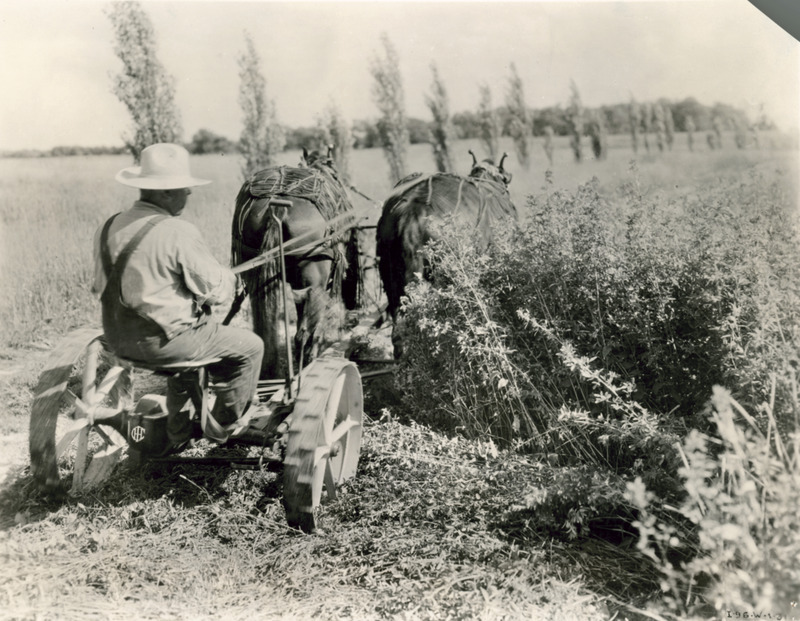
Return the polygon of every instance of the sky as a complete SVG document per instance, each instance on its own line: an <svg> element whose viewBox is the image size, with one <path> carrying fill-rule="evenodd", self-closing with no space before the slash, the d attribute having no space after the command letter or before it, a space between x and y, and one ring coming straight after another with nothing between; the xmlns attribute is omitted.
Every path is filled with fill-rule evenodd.
<svg viewBox="0 0 800 621"><path fill-rule="evenodd" d="M522 80L527 104L534 109L568 103L570 80L574 80L587 107L625 102L694 97L706 106L721 102L745 109L754 119L760 105L783 130L800 126L800 43L745 0L638 0L578 2L571 1L327 2L293 2L205 0L144 0L143 5L155 29L158 59L176 82L176 98L186 141L201 127L235 140L242 129L237 58L244 51L245 30L251 34L262 63L268 97L274 101L279 122L293 127L312 126L325 108L335 104L347 119L377 119L379 113L372 99L370 65L382 52L381 35L385 32L398 54L408 116L431 119L424 101L432 83L431 62L435 62L449 95L451 112L478 109L480 84L489 85L494 105L503 105L513 62ZM111 92L112 76L123 68L114 51L114 36L106 13L107 3L96 0L4 0L0 9L0 150L49 149L59 145L118 146L132 125L130 114Z"/></svg>

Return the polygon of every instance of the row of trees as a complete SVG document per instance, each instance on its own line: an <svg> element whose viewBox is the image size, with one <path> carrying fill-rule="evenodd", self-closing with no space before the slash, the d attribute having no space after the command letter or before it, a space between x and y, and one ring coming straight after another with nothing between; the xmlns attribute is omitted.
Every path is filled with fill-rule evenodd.
<svg viewBox="0 0 800 621"><path fill-rule="evenodd" d="M671 148L675 132L687 132L692 147L694 132L708 132L708 146L719 147L724 130L735 130L737 146L743 146L748 129L773 129L773 124L762 114L751 124L745 113L725 104L704 106L691 97L675 103L664 99L640 104L635 101L585 109L574 81L567 107L559 105L535 110L526 106L524 87L516 67L512 62L503 103L495 105L489 85L478 84L478 109L451 114L447 91L435 63L431 63L432 83L424 99L433 120L410 118L405 111L405 97L397 52L385 32L381 37L382 53L373 57L369 69L374 81L371 95L380 115L377 121L361 120L348 124L334 102L322 111L314 127L290 128L279 123L273 101L268 96L260 59L249 33L245 33L244 49L238 58L240 85L239 100L244 125L237 142L201 128L186 145L192 153L242 153L244 160L242 171L245 176L274 162L275 155L285 149L334 144L339 168L346 177L350 149L383 147L394 181L404 176L407 144L431 143L438 170L451 171L450 143L458 139L480 139L490 158L497 159L500 136L511 136L520 166L529 167L532 137L543 135L545 150L552 164L554 136L569 136L577 162L584 158L583 141L587 135L596 158L605 157L608 134L631 133L633 150L651 149L651 138L658 149ZM130 0L109 5L108 13L116 38L115 52L122 62L123 71L114 78L113 91L129 111L133 120L131 132L124 136L125 148L58 147L46 153L27 151L4 155L76 155L130 151L137 161L142 148L155 142L181 142L182 129L180 115L174 102L174 80L157 59L154 29L140 2Z"/></svg>
<svg viewBox="0 0 800 621"><path fill-rule="evenodd" d="M519 164L526 169L530 164L530 143L533 136L544 136L544 149L552 166L555 136L569 136L575 159L579 163L584 157L584 138L588 137L595 159L605 159L608 149L608 135L631 132L633 152L639 152L640 140L649 153L652 141L659 151L672 149L675 131L688 132L690 150L694 144L694 132L711 130L707 143L712 150L721 147L723 130L734 130L736 146L743 149L760 129L772 129L773 125L762 112L753 124L744 112L724 104L706 107L692 97L676 103L665 100L640 104L631 97L630 103L588 109L584 107L577 85L571 81L568 107L556 106L537 111L526 106L523 82L512 62L503 105L495 106L488 84L478 85L479 101L477 111L450 115L447 92L435 64L431 65L433 81L425 99L434 120L415 126L420 130L416 141L431 143L438 171L450 172L449 144L454 139L478 138L491 159L497 160L500 136L511 136ZM405 115L405 103L396 52L385 33L382 37L383 56L374 58L371 69L374 79L373 98L382 115L374 132L362 131L355 133L360 147L382 146L390 165L392 182L402 177L406 145L414 141L409 130L412 125Z"/></svg>
<svg viewBox="0 0 800 621"><path fill-rule="evenodd" d="M725 104L706 106L689 97L676 103L661 99L653 103L635 103L643 110L656 110L660 107L671 114L674 134L680 132L693 136L692 143L707 141L708 133L734 132L734 140L741 140L736 134L746 127L747 131L774 129L774 124L767 118L762 116L755 123L745 124L747 117L742 111ZM426 95L426 102L434 100L434 109L428 104L434 120L428 121L413 117L406 118L409 144L431 143L435 151L444 132L449 140L474 139L481 137L481 125L477 111L467 111L454 113L445 117L437 106L447 105L444 88L437 76L432 83L432 93ZM642 124L634 125L629 119L632 103L583 109L588 118L601 118L607 135L633 134L632 127L638 127L636 142L641 148L656 147L656 143L645 145ZM567 107L556 106L547 108L527 110L532 136L551 140L555 136L571 136ZM3 157L24 157L122 154L130 152L128 144L124 146L100 146L62 145L46 151L30 149L4 152ZM185 145L192 153L201 154L219 153L232 154L242 150L239 142L205 128L197 131ZM325 123L315 126L294 128L281 125L284 141L284 149L293 150L312 144L322 144L325 140ZM377 122L366 120L355 120L345 129L353 149L381 147ZM499 136L515 136L515 123L506 105L493 109L499 124ZM450 117L450 123L446 130L442 119ZM438 99L433 99L433 88L439 89Z"/></svg>

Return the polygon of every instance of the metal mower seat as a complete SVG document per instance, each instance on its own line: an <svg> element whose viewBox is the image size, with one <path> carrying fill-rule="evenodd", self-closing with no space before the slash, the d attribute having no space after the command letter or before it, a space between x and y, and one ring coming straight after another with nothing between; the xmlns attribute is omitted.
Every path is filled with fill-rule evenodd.
<svg viewBox="0 0 800 621"><path fill-rule="evenodd" d="M165 364L154 364L126 359L116 356L121 364L152 371L156 373L165 373L171 375L184 375L192 387L189 391L187 402L193 405L195 414L199 419L204 434L209 438L224 442L228 438L210 414L209 393L209 376L206 366L217 363L223 359L218 357L191 361L180 362Z"/></svg>

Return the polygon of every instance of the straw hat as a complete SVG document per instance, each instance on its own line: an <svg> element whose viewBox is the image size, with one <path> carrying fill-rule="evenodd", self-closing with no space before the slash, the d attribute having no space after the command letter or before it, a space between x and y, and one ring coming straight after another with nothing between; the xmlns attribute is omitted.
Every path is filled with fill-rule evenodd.
<svg viewBox="0 0 800 621"><path fill-rule="evenodd" d="M118 172L115 179L122 184L142 189L148 189L161 190L187 188L211 183L210 180L196 178L191 175L189 163L189 154L187 150L179 145L167 143L158 143L145 148L141 153L140 166L128 167Z"/></svg>

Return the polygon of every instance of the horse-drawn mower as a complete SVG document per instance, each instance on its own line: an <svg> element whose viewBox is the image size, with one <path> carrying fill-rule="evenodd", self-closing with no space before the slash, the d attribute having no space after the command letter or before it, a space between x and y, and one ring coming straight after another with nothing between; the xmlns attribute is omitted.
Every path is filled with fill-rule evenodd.
<svg viewBox="0 0 800 621"><path fill-rule="evenodd" d="M282 469L283 500L289 525L310 533L317 527L316 510L324 497L335 497L337 486L356 474L362 439L363 399L361 376L356 364L334 353L324 353L296 373L290 364L286 378L258 382L258 400L238 422L223 429L209 413L213 390L206 367L216 360L155 367L118 358L105 345L101 329L83 328L71 332L54 351L36 387L30 422L30 465L35 480L42 490L67 490L76 495L106 480L125 454L130 462L144 461L155 462L220 463L234 467ZM134 375L149 372L164 374L179 373L191 378L192 391L182 411L191 418L194 436L222 442L226 446L246 445L261 447L258 457L223 458L165 455L169 448L166 428L168 420L165 396L158 394L134 395ZM284 252L305 252L310 244L295 238L291 247L281 239L279 246L233 270L239 272L251 269L278 255L281 259L281 278L285 280ZM292 361L288 313L284 313L287 360ZM276 207L287 207L286 201L272 200ZM346 226L355 226L351 213ZM288 307L284 287L284 311Z"/></svg>

